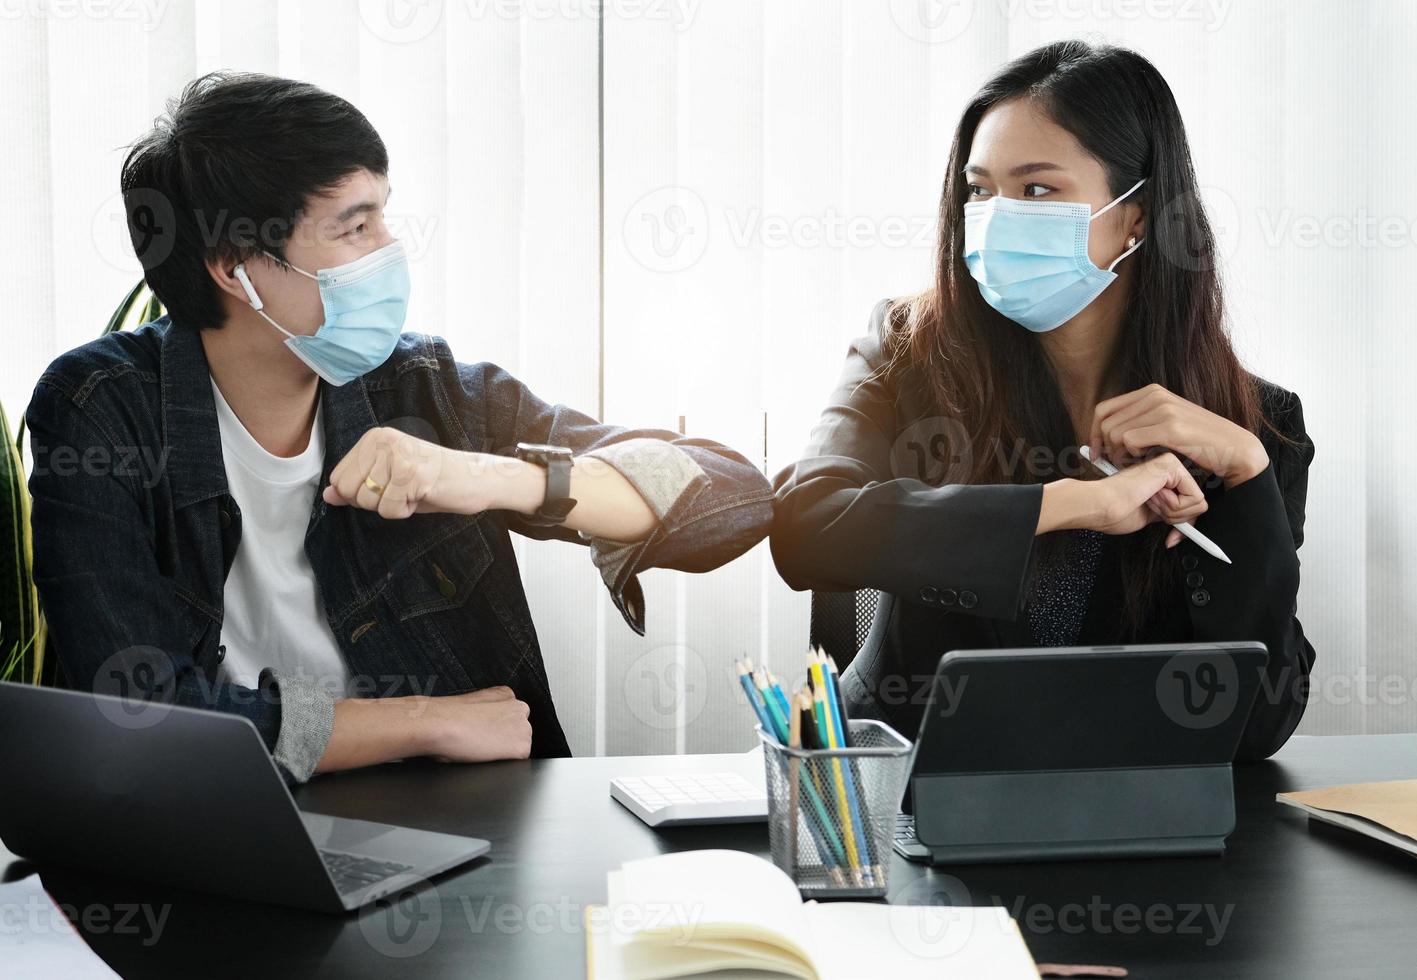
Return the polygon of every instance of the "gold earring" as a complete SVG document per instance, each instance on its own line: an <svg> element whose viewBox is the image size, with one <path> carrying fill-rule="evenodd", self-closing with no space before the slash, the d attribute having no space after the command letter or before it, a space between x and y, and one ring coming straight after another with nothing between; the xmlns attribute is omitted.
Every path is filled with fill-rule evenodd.
<svg viewBox="0 0 1417 980"><path fill-rule="evenodd" d="M1135 246L1137 242L1136 236L1131 236L1127 241L1127 245L1129 248Z"/></svg>

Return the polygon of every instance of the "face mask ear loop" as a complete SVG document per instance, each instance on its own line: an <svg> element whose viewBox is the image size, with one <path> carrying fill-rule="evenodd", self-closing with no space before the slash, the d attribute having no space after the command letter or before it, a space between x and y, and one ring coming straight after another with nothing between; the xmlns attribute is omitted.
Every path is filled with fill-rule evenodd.
<svg viewBox="0 0 1417 980"><path fill-rule="evenodd" d="M1090 216L1089 221L1094 220L1127 198L1141 186L1145 183L1146 177L1134 183L1131 188Z"/></svg>
<svg viewBox="0 0 1417 980"><path fill-rule="evenodd" d="M264 312L264 304L257 293L246 272L243 263L237 265L233 271L234 276L242 286L247 296L248 302L252 307L254 311L287 337L292 339L296 336L292 334L275 321Z"/></svg>
<svg viewBox="0 0 1417 980"><path fill-rule="evenodd" d="M271 318L262 310L255 310L259 315L288 338L295 339L296 335L292 334Z"/></svg>
<svg viewBox="0 0 1417 980"><path fill-rule="evenodd" d="M1145 241L1145 238L1142 238L1124 252L1112 263L1108 266L1106 271L1110 272L1125 258L1140 248Z"/></svg>

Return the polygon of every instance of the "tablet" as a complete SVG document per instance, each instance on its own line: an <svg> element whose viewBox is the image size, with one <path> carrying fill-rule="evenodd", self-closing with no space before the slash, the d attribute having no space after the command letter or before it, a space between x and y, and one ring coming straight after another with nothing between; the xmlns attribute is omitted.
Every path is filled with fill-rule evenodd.
<svg viewBox="0 0 1417 980"><path fill-rule="evenodd" d="M1219 853L1234 825L1232 761L1262 681L1268 654L1261 642L1235 642L952 651L940 660L917 738L910 785L915 837L932 861L949 862Z"/></svg>

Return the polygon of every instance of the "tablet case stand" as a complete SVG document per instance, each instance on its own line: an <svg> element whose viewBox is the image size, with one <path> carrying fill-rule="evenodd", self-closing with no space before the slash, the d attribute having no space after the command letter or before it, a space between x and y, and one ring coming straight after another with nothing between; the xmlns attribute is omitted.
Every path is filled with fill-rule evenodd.
<svg viewBox="0 0 1417 980"><path fill-rule="evenodd" d="M1231 765L1214 765L991 773L924 774L913 779L916 838L931 851L932 863L1062 860L1107 857L1145 857L1220 854L1236 823Z"/></svg>

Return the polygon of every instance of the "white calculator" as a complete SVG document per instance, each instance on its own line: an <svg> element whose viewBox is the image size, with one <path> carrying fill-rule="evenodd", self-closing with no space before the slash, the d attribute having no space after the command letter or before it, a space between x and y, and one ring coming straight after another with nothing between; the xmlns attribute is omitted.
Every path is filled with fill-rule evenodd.
<svg viewBox="0 0 1417 980"><path fill-rule="evenodd" d="M651 827L693 824L764 822L767 817L767 798L762 780L754 782L735 772L642 776L624 776L611 779L611 796Z"/></svg>

